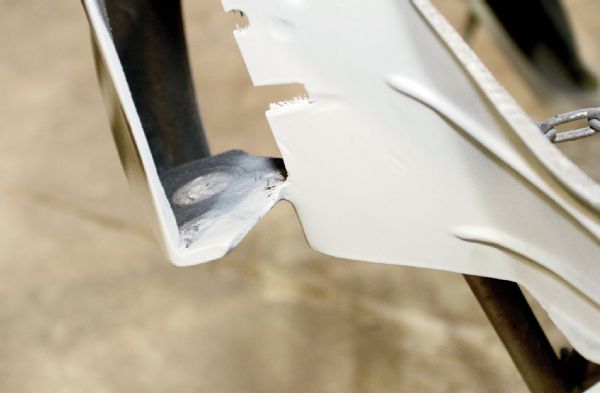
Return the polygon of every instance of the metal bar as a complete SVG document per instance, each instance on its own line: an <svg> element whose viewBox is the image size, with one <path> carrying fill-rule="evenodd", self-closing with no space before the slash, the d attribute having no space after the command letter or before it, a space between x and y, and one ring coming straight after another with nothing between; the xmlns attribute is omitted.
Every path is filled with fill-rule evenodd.
<svg viewBox="0 0 600 393"><path fill-rule="evenodd" d="M209 148L202 129L189 62L180 1L130 0L105 0L104 4L107 18L120 59L158 171L161 172L190 161L209 156Z"/></svg>
<svg viewBox="0 0 600 393"><path fill-rule="evenodd" d="M566 374L573 383L575 393L589 388L595 384L600 380L600 365L590 362L573 349L563 348L561 350L561 362Z"/></svg>
<svg viewBox="0 0 600 393"><path fill-rule="evenodd" d="M588 71L579 53L571 24L561 0L533 0L519 1L517 6L515 2L500 0L484 0L487 4L504 30L516 46L547 82L559 88L570 90L592 90L596 88L597 84L596 78Z"/></svg>
<svg viewBox="0 0 600 393"><path fill-rule="evenodd" d="M507 349L522 377L532 393L566 393L570 391L571 384L562 369L558 358L518 285L513 282L469 275L463 275L491 323Z"/></svg>

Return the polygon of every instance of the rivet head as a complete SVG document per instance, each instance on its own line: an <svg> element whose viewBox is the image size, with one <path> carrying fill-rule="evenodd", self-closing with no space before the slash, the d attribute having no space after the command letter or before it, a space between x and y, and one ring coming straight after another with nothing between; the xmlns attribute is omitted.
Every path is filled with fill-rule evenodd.
<svg viewBox="0 0 600 393"><path fill-rule="evenodd" d="M206 199L224 190L228 185L232 179L232 175L225 172L214 172L196 178L190 181L178 189L173 195L173 203L177 205L185 206L194 204Z"/></svg>

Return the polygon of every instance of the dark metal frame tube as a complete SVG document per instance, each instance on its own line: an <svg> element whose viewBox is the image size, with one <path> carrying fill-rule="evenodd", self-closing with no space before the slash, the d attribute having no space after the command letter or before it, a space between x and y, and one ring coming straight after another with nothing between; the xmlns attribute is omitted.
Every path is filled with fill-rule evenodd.
<svg viewBox="0 0 600 393"><path fill-rule="evenodd" d="M584 381L575 379L561 363L518 285L513 282L483 277L468 275L464 275L467 282L506 348L525 382L532 393L564 393L571 392Z"/></svg>

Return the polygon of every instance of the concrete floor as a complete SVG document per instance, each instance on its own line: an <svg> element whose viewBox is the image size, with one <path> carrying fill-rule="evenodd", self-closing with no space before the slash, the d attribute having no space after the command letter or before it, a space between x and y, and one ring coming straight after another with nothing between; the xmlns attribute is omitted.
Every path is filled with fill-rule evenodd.
<svg viewBox="0 0 600 393"><path fill-rule="evenodd" d="M372 393L395 392L526 392L522 381L460 275L339 260L317 254L307 246L292 208L284 203L275 208L234 252L220 261L185 269L172 268L161 256L131 196L116 155L95 78L86 22L80 3L72 1L0 0L0 116L2 127L0 145L0 392L224 392ZM288 98L302 91L295 87L252 88L232 36L235 16L223 14L218 1L185 1L187 25L200 101L213 152L239 147L256 154L279 155L262 114L269 102ZM548 108L531 93L483 31L478 32L473 44L533 116L544 117ZM591 172L599 173L598 140L571 146L569 153ZM576 27L590 65L600 51L593 34L580 26ZM461 0L441 1L445 11L459 24L464 15ZM598 5L592 0L574 0L567 3L574 12ZM584 11L577 19L591 19L594 13ZM550 336L559 343L560 336L549 326Z"/></svg>

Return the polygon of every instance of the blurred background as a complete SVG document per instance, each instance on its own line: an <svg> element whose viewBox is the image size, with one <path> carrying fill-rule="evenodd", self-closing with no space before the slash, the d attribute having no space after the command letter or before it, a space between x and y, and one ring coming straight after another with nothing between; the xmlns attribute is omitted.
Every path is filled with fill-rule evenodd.
<svg viewBox="0 0 600 393"><path fill-rule="evenodd" d="M372 392L527 392L520 376L460 275L336 259L317 254L308 247L291 206L279 203L229 257L192 268L173 268L160 253L131 196L115 150L95 76L87 22L78 1L0 0L0 196L0 392L301 392L305 393ZM194 76L205 125L213 153L239 147L254 154L279 156L263 114L269 103L302 93L299 87L252 87L231 32L240 17L223 13L219 0L186 0L184 10ZM588 96L562 100L534 92L485 26L472 30L470 44L536 121L554 113L600 103ZM597 18L600 5L596 0L564 0L584 62L592 72L600 71ZM563 150L596 179L600 179L600 136L565 146ZM468 24L467 4L461 0L437 0L442 11L462 32ZM549 335L558 347L565 342L540 313Z"/></svg>

